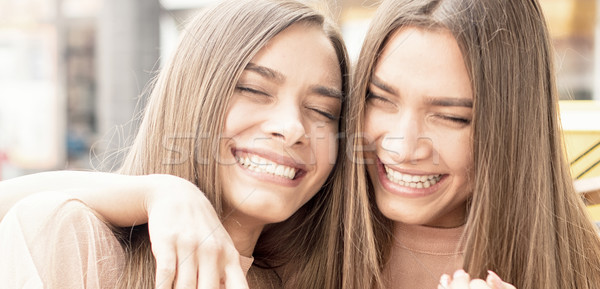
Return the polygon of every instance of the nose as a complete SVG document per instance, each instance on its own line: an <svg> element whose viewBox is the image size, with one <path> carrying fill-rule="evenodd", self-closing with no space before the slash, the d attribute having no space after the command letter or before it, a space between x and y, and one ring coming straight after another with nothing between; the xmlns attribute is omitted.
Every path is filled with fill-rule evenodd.
<svg viewBox="0 0 600 289"><path fill-rule="evenodd" d="M416 164L432 157L434 148L434 142L433 138L425 133L423 121L417 119L410 113L405 113L399 118L399 122L395 123L385 134L381 145L384 150L388 152L394 162L398 164L403 163L407 163Z"/></svg>
<svg viewBox="0 0 600 289"><path fill-rule="evenodd" d="M302 121L302 117L300 109L298 105L290 101L290 102L281 103L272 110L266 112L267 119L261 126L262 131L271 138L281 141L287 148L295 145L304 144L307 142L307 137L305 127Z"/></svg>

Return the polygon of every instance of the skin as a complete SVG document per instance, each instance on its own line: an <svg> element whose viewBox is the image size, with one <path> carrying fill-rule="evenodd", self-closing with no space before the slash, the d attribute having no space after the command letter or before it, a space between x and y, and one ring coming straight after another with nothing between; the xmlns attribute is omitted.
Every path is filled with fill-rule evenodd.
<svg viewBox="0 0 600 289"><path fill-rule="evenodd" d="M367 100L365 132L372 140L373 151L367 154L372 163L368 165L367 170L373 184L378 208L385 216L396 222L437 227L458 227L466 222L466 201L472 193L470 175L472 171L471 129L473 95L469 76L458 44L450 32L445 30L428 31L412 27L405 27L393 33L384 49L374 70ZM442 275L438 289L515 289L512 285L504 282L492 271L486 280L473 279L461 269L452 275ZM407 180L405 176L390 176L386 168L394 174L411 175Z"/></svg>
<svg viewBox="0 0 600 289"><path fill-rule="evenodd" d="M227 110L218 163L219 176L223 186L224 212L223 225L240 255L250 257L263 228L266 224L284 221L315 195L325 182L333 167L337 149L335 134L338 129L338 119L341 107L341 74L335 51L325 34L318 27L301 24L292 25L269 41L250 62L236 85L236 90ZM208 246L210 249L215 244L205 244L199 236L188 236L183 240L192 244L160 249L160 254L171 254L170 260L177 258L177 277L166 271L157 276L157 280L168 280L164 284L174 278L175 288L188 288L193 287L210 288L211 284L218 284L220 280L210 269L218 259L198 262L206 257L189 248ZM295 169L301 172L292 179L266 172L260 172L249 167L268 167L261 160ZM190 254L197 257L184 262L178 260ZM240 160L248 157L248 161Z"/></svg>
<svg viewBox="0 0 600 289"><path fill-rule="evenodd" d="M471 279L468 273L462 270L457 270L452 276L445 274L441 276L439 286L436 288L441 289L467 289L465 288L474 289L517 289L512 285L502 281L500 277L496 273L492 271L488 271L488 275L485 281L481 279Z"/></svg>
<svg viewBox="0 0 600 289"><path fill-rule="evenodd" d="M299 23L291 26L277 35L253 58L240 79L227 112L222 145L219 157L219 173L224 184L225 216L222 223L209 202L195 185L183 179L168 175L130 176L102 173L80 172L52 172L37 174L0 182L0 219L16 201L34 193L52 190L66 191L92 208L113 225L125 227L148 222L153 254L157 262L156 288L215 288L223 284L228 288L248 288L239 260L240 254L250 257L262 228L267 224L285 220L318 192L333 168L337 152L338 119L341 107L341 74L335 51L325 34L319 28ZM304 170L295 180L251 171L238 164L234 155L235 149L258 154L272 162L283 164Z"/></svg>
<svg viewBox="0 0 600 289"><path fill-rule="evenodd" d="M257 239L265 224L285 221L321 188L333 168L337 151L337 141L338 121L341 108L341 74L335 51L327 37L318 27L301 24L295 24L274 37L251 61L241 77L227 113L224 134L227 140L221 148L222 160L231 165L220 165L219 170L223 180L226 218L223 224L235 242L240 240L240 247L236 246L242 255L250 256ZM235 160L235 156L250 158L250 166L269 167L251 157L256 156L276 164L295 169L297 173L292 179L250 169Z"/></svg>
<svg viewBox="0 0 600 289"><path fill-rule="evenodd" d="M451 34L446 31L426 31L408 26L393 33L374 70L367 103L365 130L376 149L368 155L372 161L367 170L373 183L378 207L385 216L398 222L439 227L456 227L464 224L466 216L465 204L472 191L469 176L472 167L471 146L472 93L470 81L459 47ZM428 178L435 176L437 184L421 184L429 188L412 188L407 184L398 184L388 178L385 167L401 174Z"/></svg>
<svg viewBox="0 0 600 289"><path fill-rule="evenodd" d="M232 141L224 144L220 157L224 164L220 171L226 180L234 180L225 192L228 216L222 224L204 195L192 184L183 179L167 175L133 176L83 172L52 172L33 175L0 182L0 191L12 193L0 195L3 204L11 204L27 195L44 190L72 190L72 194L93 208L115 225L126 226L148 222L155 256L157 260L157 282L162 288L181 287L213 288L219 281L229 288L248 288L239 264L239 252L250 252L256 242L255 235L266 223L285 219L316 192L316 184L325 180L335 160L336 143L322 137L337 130L337 121L323 120L314 107L334 115L339 114L339 103L329 96L311 93L309 88L318 85L331 88L340 87L339 69L332 48L319 31L293 25L272 40L283 39L290 45L285 49L277 49L281 54L274 51L280 45L270 43L251 62L279 72L285 76L287 83L277 83L259 73L247 69L237 85L238 89L229 107L224 135ZM230 153L232 147L252 147L247 140L257 139L256 145L288 157L313 169L299 187L306 188L298 195L287 194L288 187L276 181L265 181L264 176L248 174L239 167ZM439 288L515 288L490 274L486 280L472 279L463 273L446 276ZM323 45L318 56L324 65L319 71L305 71L303 77L295 73L308 62L294 62L294 58L313 49L315 45ZM453 108L421 107L421 127L431 128L445 123L446 119L439 119L438 112ZM412 150L417 165L433 159L433 148L425 146L425 154ZM381 111L367 118L368 129L375 131L375 119ZM241 179L257 188L257 194L249 194ZM391 67L379 77L384 81L387 74L400 73L396 68ZM190 261L178 264L177 258L195 256ZM457 225L435 222L424 222L432 225L447 226ZM458 208L454 221L465 217ZM391 121L400 113L390 113L386 118ZM431 214L422 214L419 219L430 220ZM249 91L248 88L268 93L264 95ZM466 187L454 182L449 188ZM369 103L368 112L374 113L373 105ZM377 152L389 152L386 142L386 150L378 148ZM444 155L440 162L450 160ZM277 206L282 210L268 211ZM315 36L309 41L303 36ZM419 115L409 109L409 114ZM274 116L266 119L262 115ZM462 114L465 108L458 108ZM328 159L325 164L319 160ZM451 133L461 134L451 129ZM321 74L324 69L330 72Z"/></svg>

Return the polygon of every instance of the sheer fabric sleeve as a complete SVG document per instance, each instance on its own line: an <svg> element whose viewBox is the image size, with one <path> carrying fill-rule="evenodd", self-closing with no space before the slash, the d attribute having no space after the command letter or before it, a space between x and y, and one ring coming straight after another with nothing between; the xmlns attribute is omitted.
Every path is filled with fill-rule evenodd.
<svg viewBox="0 0 600 289"><path fill-rule="evenodd" d="M85 288L89 289L114 288L125 265L125 253L118 239L108 225L88 207L80 201L70 198L68 194L60 192L44 192L29 197L15 204L0 223L0 283L3 288L45 288L49 289L60 288Z"/></svg>

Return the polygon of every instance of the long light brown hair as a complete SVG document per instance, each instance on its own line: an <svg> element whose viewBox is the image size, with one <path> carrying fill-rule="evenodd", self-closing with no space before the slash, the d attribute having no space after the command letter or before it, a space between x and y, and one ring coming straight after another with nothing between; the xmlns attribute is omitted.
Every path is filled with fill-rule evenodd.
<svg viewBox="0 0 600 289"><path fill-rule="evenodd" d="M356 69L352 95L363 100L360 106L353 109L353 115L363 119L364 103L372 72L389 36L400 27L411 26L426 30L446 29L453 34L461 50L470 77L474 95L474 111L472 132L474 168L473 193L469 205L469 214L463 239L465 248L464 267L472 276L484 278L488 269L498 272L500 276L520 289L549 288L600 288L600 243L597 232L586 215L582 200L574 191L561 137L552 51L547 29L540 5L536 0L514 0L492 1L470 0L397 0L383 2L376 13L364 43ZM386 218L377 210L372 189L367 194L371 202L380 267L386 262L391 246L392 221ZM361 190L369 185L362 165L355 163L353 170L356 174L355 189ZM355 124L356 132L362 131L362 119ZM359 195L364 191L353 191Z"/></svg>
<svg viewBox="0 0 600 289"><path fill-rule="evenodd" d="M269 40L292 24L303 23L320 27L330 40L336 52L342 76L342 90L345 96L348 91L348 79L347 54L340 33L323 15L305 5L293 0L229 0L201 12L188 26L175 53L158 76L147 106L145 115L138 134L121 170L125 174L173 174L195 183L211 202L219 216L223 214L222 188L216 160L212 157L219 154L220 136L223 129L226 109L237 82L246 66L253 57ZM288 277L294 281L293 288L341 288L342 264L342 246L343 182L344 166L338 164L321 190L292 216L284 222L267 226L259 238L253 254L256 265L268 268L283 265L293 259L293 276L284 276L283 283L287 283ZM146 227L135 227L128 237L129 261L122 284L123 288L153 288L155 270ZM347 106L343 100L340 130L344 130ZM337 160L343 163L345 147L341 142ZM347 281L353 287L353 281Z"/></svg>

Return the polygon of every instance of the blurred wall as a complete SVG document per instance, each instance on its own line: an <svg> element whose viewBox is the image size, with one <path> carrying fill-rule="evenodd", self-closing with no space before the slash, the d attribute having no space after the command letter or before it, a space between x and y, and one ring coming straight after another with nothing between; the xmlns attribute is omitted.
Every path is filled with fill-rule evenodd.
<svg viewBox="0 0 600 289"><path fill-rule="evenodd" d="M0 0L0 179L40 170L70 168L110 168L118 166L121 148L133 138L144 103L144 90L160 65L160 59L168 56L176 45L178 36L186 20L198 10L216 0ZM600 72L600 29L598 0L541 0L555 44L559 87L562 99L599 99ZM365 34L378 2L373 0L305 0L309 2L317 2L339 22L351 56L356 59Z"/></svg>
<svg viewBox="0 0 600 289"><path fill-rule="evenodd" d="M102 168L117 168L119 164L122 148L130 143L137 130L146 99L144 93L145 89L159 66L160 46L159 19L161 8L158 0L105 0L97 21L98 30L96 59L98 64L97 92L96 111L98 122L97 132L102 138L95 148L100 156L95 160Z"/></svg>

